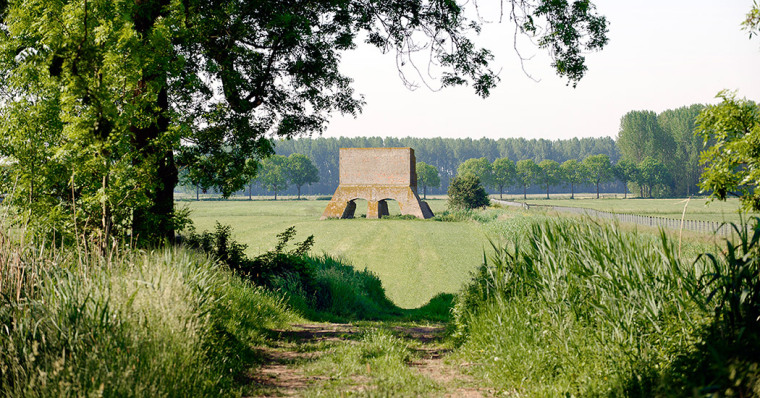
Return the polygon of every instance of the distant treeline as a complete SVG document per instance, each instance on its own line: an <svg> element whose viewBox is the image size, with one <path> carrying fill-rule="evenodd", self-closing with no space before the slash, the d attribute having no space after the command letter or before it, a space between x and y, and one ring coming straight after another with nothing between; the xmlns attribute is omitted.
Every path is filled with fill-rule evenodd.
<svg viewBox="0 0 760 398"><path fill-rule="evenodd" d="M506 157L516 162L523 159L532 159L538 163L543 160L554 160L560 163L570 159L584 159L591 155L606 154L614 164L621 156L614 140L610 137L592 138L575 138L563 140L512 138L494 140L487 138L476 139L464 138L421 138L342 137L338 138L307 138L275 141L276 154L288 156L292 153L301 153L307 155L320 171L320 182L302 188L302 193L311 194L332 194L338 186L339 180L338 164L340 148L366 147L410 147L414 149L417 161L433 165L439 170L441 181L441 188L428 188L428 194L439 194L446 193L450 179L454 177L458 166L468 159L485 157L491 162L498 158ZM602 186L602 191L623 192L623 186L617 182L612 182ZM592 192L595 188L590 185L580 187L580 192ZM522 193L522 188L511 187L504 192ZM539 193L544 191L536 185L527 192ZM270 194L259 186L258 194ZM285 193L295 194L295 188L290 187ZM253 194L257 193L256 186Z"/></svg>

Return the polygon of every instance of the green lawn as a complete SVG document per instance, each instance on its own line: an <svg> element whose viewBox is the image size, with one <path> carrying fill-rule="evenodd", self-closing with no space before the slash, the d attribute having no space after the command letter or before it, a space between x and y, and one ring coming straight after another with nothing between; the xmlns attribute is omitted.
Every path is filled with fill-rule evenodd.
<svg viewBox="0 0 760 398"><path fill-rule="evenodd" d="M347 220L318 220L328 201L261 201L231 200L222 201L178 202L179 207L188 206L192 211L191 217L198 231L213 229L215 221L233 226L234 237L240 242L248 245L247 253L253 256L272 248L276 241L275 235L292 226L296 226L298 242L312 233L315 237L314 254L323 252L346 259L358 269L366 268L381 277L389 298L403 308L419 307L440 292L455 293L469 277L469 273L482 261L484 248L489 246L484 228L476 222L441 222L429 220L408 220L392 219L370 220L362 218ZM445 210L446 202L442 200L427 201L436 214ZM366 202L357 204L356 216L366 213ZM392 202L388 206L391 214L398 214L398 203Z"/></svg>
<svg viewBox="0 0 760 398"><path fill-rule="evenodd" d="M663 217L680 219L686 203L686 199L639 199L605 198L599 199L587 198L577 199L561 198L548 200L529 197L526 202L533 205L541 205L579 207L611 212ZM725 221L739 221L739 215L737 211L740 207L739 199L731 199L725 202L717 201L708 202L705 197L696 197L691 199L686 207L686 219L720 222ZM521 197L517 201L523 202Z"/></svg>

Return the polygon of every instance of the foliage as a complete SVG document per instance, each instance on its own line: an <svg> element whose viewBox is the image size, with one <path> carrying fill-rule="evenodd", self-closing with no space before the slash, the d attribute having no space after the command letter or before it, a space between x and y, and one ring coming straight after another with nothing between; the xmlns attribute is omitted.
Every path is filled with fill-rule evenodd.
<svg viewBox="0 0 760 398"><path fill-rule="evenodd" d="M540 169L540 172L538 176L538 182L545 187L546 191L546 198L549 199L549 188L554 185L558 184L563 178L562 173L562 169L559 163L555 161L551 160L542 160L538 165Z"/></svg>
<svg viewBox="0 0 760 398"><path fill-rule="evenodd" d="M575 159L570 159L561 164L562 176L565 182L571 184L571 199L574 199L575 186L588 181L588 171L583 163Z"/></svg>
<svg viewBox="0 0 760 398"><path fill-rule="evenodd" d="M288 158L281 155L273 155L261 161L260 171L258 177L260 184L268 190L274 192L274 199L277 200L277 192L285 189L289 184Z"/></svg>
<svg viewBox="0 0 760 398"><path fill-rule="evenodd" d="M663 129L658 122L658 117L656 113L652 111L630 111L621 118L620 126L620 130L616 141L623 158L638 164L648 156L661 160L664 160L667 153L672 147L672 140Z"/></svg>
<svg viewBox="0 0 760 398"><path fill-rule="evenodd" d="M4 148L0 155L38 163L20 165L18 172L34 181L35 191L52 194L51 204L39 200L28 208L41 217L54 211L76 215L79 226L96 229L92 234L129 233L151 241L173 237L175 228L172 192L178 181L178 166L192 169L193 184L212 186L226 196L246 185L251 162L274 153L269 136L291 138L323 131L332 113L357 115L364 103L338 68L342 52L356 48L358 36L382 51L396 51L402 71L417 71L415 55L424 49L424 58L438 73L442 87L471 84L477 94L486 97L499 80L489 67L493 56L488 50L479 48L469 39L480 31L480 22L466 18L467 10L454 2L384 0L368 3L354 0L262 2L159 0L113 3L100 0L77 0L64 3L48 0L2 2L0 48L4 119L34 122L22 129L3 128L3 134L16 135L31 151L18 147ZM606 43L607 22L588 1L569 3L521 2L510 13L521 20L521 32L540 41L539 46L548 49L557 73L575 84L585 73L583 51L601 49ZM42 134L32 131L35 124L50 127ZM34 153L34 159L26 158L24 151Z"/></svg>
<svg viewBox="0 0 760 398"><path fill-rule="evenodd" d="M752 9L747 13L745 21L742 22L742 29L746 30L749 34L750 39L754 35L760 34L760 6L757 1L754 1Z"/></svg>
<svg viewBox="0 0 760 398"><path fill-rule="evenodd" d="M474 139L467 138L365 137L345 137L335 138L319 137L276 141L276 153L286 156L295 153L302 153L310 157L320 171L320 182L313 185L313 191L332 194L338 185L339 179L338 150L342 147L414 147L416 159L437 168L441 181L441 190L429 189L433 192L445 194L450 180L455 176L458 166L468 159L485 157L491 161L501 158L508 158L516 162L523 159L551 159L561 163L569 159L581 160L591 155L607 154L613 162L618 161L619 153L614 140L610 137L589 138L575 138L559 140L511 138L492 139L488 138Z"/></svg>
<svg viewBox="0 0 760 398"><path fill-rule="evenodd" d="M658 123L669 137L674 140L673 157L669 163L667 158L663 160L671 176L676 178L671 178L669 182L675 192L689 196L695 192L702 170L699 162L699 158L703 145L701 138L695 133L697 117L704 106L699 104L664 111L657 116Z"/></svg>
<svg viewBox="0 0 760 398"><path fill-rule="evenodd" d="M450 183L448 193L448 204L450 208L457 209L472 209L487 206L490 202L487 194L478 177L471 173L467 173L463 175L455 177Z"/></svg>
<svg viewBox="0 0 760 398"><path fill-rule="evenodd" d="M527 188L536 181L541 171L539 166L531 159L524 159L516 162L516 169L517 181L519 185L523 187L524 199L526 199Z"/></svg>
<svg viewBox="0 0 760 398"><path fill-rule="evenodd" d="M492 179L493 185L499 189L500 197L501 199L503 194L503 189L505 186L509 186L513 184L516 178L516 166L514 162L508 158L499 158L494 161L492 165Z"/></svg>
<svg viewBox="0 0 760 398"><path fill-rule="evenodd" d="M530 396L578 396L595 395L618 396L652 396L657 388L661 369L668 367L680 353L688 352L696 339L694 335L710 314L697 301L701 263L691 265L680 260L673 245L663 233L658 239L622 231L615 226L601 225L589 220L550 219L533 223L512 249L497 245L458 297L454 310L456 334L462 343L457 359L483 364L475 372L495 383L497 388L516 389L518 393Z"/></svg>
<svg viewBox="0 0 760 398"><path fill-rule="evenodd" d="M760 210L760 191L755 189L760 178L760 112L757 103L744 99L736 99L734 93L723 91L717 95L723 100L720 104L707 107L699 114L697 131L706 143L714 143L702 152L701 161L705 168L701 179L700 186L704 192L709 192L711 197L724 200L730 195L740 196L745 209Z"/></svg>
<svg viewBox="0 0 760 398"><path fill-rule="evenodd" d="M639 178L638 173L638 169L634 163L625 159L621 159L614 167L613 171L616 178L624 184L625 188L625 196L627 199L628 187L628 182L634 181L638 181Z"/></svg>
<svg viewBox="0 0 760 398"><path fill-rule="evenodd" d="M212 258L195 252L174 248L145 252L115 247L104 256L86 252L86 248L56 248L42 241L29 241L23 246L5 241L0 256L10 255L22 261L30 278L13 288L25 292L21 300L1 285L3 301L0 309L0 382L0 396L68 396L234 396L239 386L239 378L258 357L249 344L263 342L268 328L281 327L299 318L286 308L282 299L244 282L218 266ZM3 277L12 263L2 262Z"/></svg>
<svg viewBox="0 0 760 398"><path fill-rule="evenodd" d="M423 198L426 198L426 193L427 187L440 187L440 179L438 171L434 166L427 164L423 162L416 162L417 185L422 185L423 189Z"/></svg>
<svg viewBox="0 0 760 398"><path fill-rule="evenodd" d="M300 190L303 185L315 183L319 181L319 171L310 159L306 155L294 153L287 157L287 177L290 182L297 187L298 193L298 197L300 200Z"/></svg>
<svg viewBox="0 0 760 398"><path fill-rule="evenodd" d="M636 175L636 181L644 190L644 195L641 197L652 197L654 191L659 187L664 187L668 179L668 175L666 167L663 163L651 157L647 157L638 165Z"/></svg>
<svg viewBox="0 0 760 398"><path fill-rule="evenodd" d="M493 173L491 164L485 156L480 158L476 158L468 159L458 166L457 171L457 176L463 176L469 173L477 177L484 186L491 186Z"/></svg>
<svg viewBox="0 0 760 398"><path fill-rule="evenodd" d="M588 171L588 175L592 183L596 185L597 198L599 198L599 184L605 182L610 181L613 177L613 169L609 158L605 155L594 155L583 160L584 165Z"/></svg>

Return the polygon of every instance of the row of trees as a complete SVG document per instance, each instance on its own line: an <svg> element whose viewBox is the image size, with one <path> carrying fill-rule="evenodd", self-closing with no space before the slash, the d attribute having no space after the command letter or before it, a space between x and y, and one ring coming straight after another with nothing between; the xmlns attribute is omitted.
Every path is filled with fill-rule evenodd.
<svg viewBox="0 0 760 398"><path fill-rule="evenodd" d="M512 138L494 140L487 138L476 139L464 138L421 138L342 137L338 138L306 138L275 141L277 154L288 156L293 153L301 153L307 155L313 161L320 171L320 181L311 186L311 193L330 194L337 188L339 181L339 148L366 147L412 147L415 151L416 159L436 168L439 172L440 184L427 185L427 191L440 194L445 193L460 164L468 159L484 157L491 161L504 157L515 160L530 159L536 161L551 159L561 163L569 159L582 159L591 155L602 154L608 155L614 163L619 159L619 153L614 140L610 137L590 138L575 138L563 140Z"/></svg>
<svg viewBox="0 0 760 398"><path fill-rule="evenodd" d="M626 188L625 194L627 198L627 185L632 182L641 187L641 196L651 195L652 190L663 184L667 175L664 165L649 157L637 165L623 159L614 165L606 154L588 156L584 160L570 159L562 163L549 159L537 163L531 159L525 159L515 162L507 158L500 158L491 163L486 158L468 159L459 166L457 172L458 176L472 174L479 178L483 185L497 189L501 198L505 187L516 186L522 188L524 197L527 198L527 189L531 186L540 186L545 192L548 199L550 188L556 186L570 186L571 198L574 198L575 188L583 184L590 184L595 186L598 199L601 184L615 180L620 181Z"/></svg>
<svg viewBox="0 0 760 398"><path fill-rule="evenodd" d="M656 184L637 184L642 191L642 195L669 196L688 196L699 191L698 185L702 171L700 163L700 153L712 144L709 139L705 141L702 136L696 134L698 114L705 109L705 105L695 104L665 111L659 114L646 110L629 112L621 118L620 129L616 142L623 160L633 163L645 173L655 173L658 177Z"/></svg>
<svg viewBox="0 0 760 398"><path fill-rule="evenodd" d="M274 192L274 199L277 200L277 194L293 184L297 189L298 199L300 199L301 189L304 185L314 183L319 181L319 171L310 159L306 155L295 153L287 157L280 155L274 155L261 161L259 170L256 176L249 184L249 199L251 199L253 184L257 183L269 191Z"/></svg>

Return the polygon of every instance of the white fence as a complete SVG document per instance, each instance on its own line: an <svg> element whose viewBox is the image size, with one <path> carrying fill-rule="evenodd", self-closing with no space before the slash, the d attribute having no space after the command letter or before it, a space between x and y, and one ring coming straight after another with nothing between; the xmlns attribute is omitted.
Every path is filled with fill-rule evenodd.
<svg viewBox="0 0 760 398"><path fill-rule="evenodd" d="M546 209L551 209L556 211L587 215L595 218L615 220L624 223L630 223L654 227L660 227L674 229L682 229L697 232L711 234L716 234L722 236L730 236L733 231L733 227L729 224L717 222L694 220L685 220L669 218L619 213L614 213L584 208L559 206L535 205L529 205L525 203L499 200L492 199L492 201L502 205L509 206L520 207L527 209L536 207Z"/></svg>

